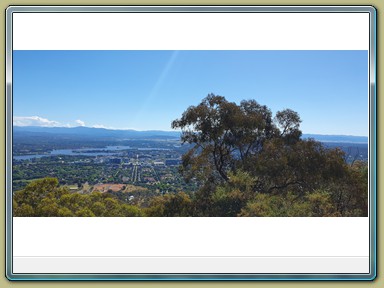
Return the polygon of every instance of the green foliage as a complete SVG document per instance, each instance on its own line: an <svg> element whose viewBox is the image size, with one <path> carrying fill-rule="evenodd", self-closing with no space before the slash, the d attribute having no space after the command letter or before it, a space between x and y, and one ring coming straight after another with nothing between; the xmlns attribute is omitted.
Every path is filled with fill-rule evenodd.
<svg viewBox="0 0 384 288"><path fill-rule="evenodd" d="M137 207L133 205L123 204L120 206L121 216L128 217L135 217L146 216L142 210L138 207Z"/></svg>
<svg viewBox="0 0 384 288"><path fill-rule="evenodd" d="M21 191L14 193L14 200L18 203L28 204L32 207L36 207L40 203L43 198L57 196L55 195L59 193L55 193L52 191L60 191L63 189L57 189L58 184L58 180L54 178L46 178L42 179L38 179L28 184L26 188ZM66 191L64 189L63 193L64 195Z"/></svg>
<svg viewBox="0 0 384 288"><path fill-rule="evenodd" d="M35 213L35 212L31 205L30 205L23 203L22 204L15 207L14 205L14 216L25 217L29 217L36 216Z"/></svg>
<svg viewBox="0 0 384 288"><path fill-rule="evenodd" d="M233 216L237 216L240 211L253 196L253 190L256 180L246 172L239 170L235 174L231 172L229 174L229 179L228 183L223 184L217 187L215 191L212 196L212 207L211 216L219 216L224 217Z"/></svg>
<svg viewBox="0 0 384 288"><path fill-rule="evenodd" d="M72 211L65 207L61 208L60 207L58 211L57 212L57 216L60 217L71 217L75 215L72 212Z"/></svg>
<svg viewBox="0 0 384 288"><path fill-rule="evenodd" d="M91 210L95 215L96 216L101 217L107 214L107 211L106 206L103 202L99 201L95 202L91 205Z"/></svg>
<svg viewBox="0 0 384 288"><path fill-rule="evenodd" d="M287 194L283 195L257 194L252 201L248 202L246 206L241 211L240 216L269 217L311 217L334 216L339 216L331 200L331 197L329 193L325 191L318 190L303 196L305 197L300 198L296 196L297 193L288 192Z"/></svg>
<svg viewBox="0 0 384 288"><path fill-rule="evenodd" d="M81 208L80 210L76 211L75 216L80 217L94 217L95 215L89 208L85 207L86 208Z"/></svg>
<svg viewBox="0 0 384 288"><path fill-rule="evenodd" d="M182 132L181 140L185 143L193 144L193 147L183 156L182 171L187 178L198 177L204 181L212 179L218 182L229 182L228 173L237 169L253 165L250 161L253 157L258 155L263 151L264 145L269 139L284 139L286 143L294 143L298 141L301 135L299 128L300 118L296 112L288 109L278 112L273 120L271 111L265 106L259 104L254 100L241 101L240 105L227 101L224 97L210 94L197 106L190 106L183 114L181 118L173 121L172 128L181 128Z"/></svg>
<svg viewBox="0 0 384 288"><path fill-rule="evenodd" d="M149 206L145 211L147 216L152 216L157 217L164 216L171 217L175 216L178 217L182 217L191 216L192 202L188 195L182 192L175 194L167 194L163 196L154 197L151 201Z"/></svg>
<svg viewBox="0 0 384 288"><path fill-rule="evenodd" d="M69 190L63 187L58 187L58 180L53 178L45 178L31 182L26 188L15 193L13 201L13 212L15 217L30 217L34 216L43 217L93 217L97 216L110 217L145 216L142 210L138 207L126 204L114 198L107 193L103 194L99 192L95 192L88 194L70 193Z"/></svg>
<svg viewBox="0 0 384 288"><path fill-rule="evenodd" d="M210 94L197 106L191 106L183 114L181 118L173 121L172 127L182 129L181 140L194 146L184 155L181 170L186 179L198 178L202 182L202 186L193 198L193 214L199 216L355 216L367 216L368 169L361 162L350 166L346 165L344 153L338 149L327 149L319 142L312 140L301 140L300 126L301 120L298 113L290 109L278 111L273 119L271 110L253 100L243 101L239 105L227 101L224 97Z"/></svg>
<svg viewBox="0 0 384 288"><path fill-rule="evenodd" d="M213 179L217 181L228 181L228 172L235 167L234 151L238 153L243 161L249 154L257 152L261 149L263 142L277 134L277 128L273 123L270 110L265 106L261 106L255 100L242 101L240 106L228 101L223 97L210 94L197 106L191 106L184 112L181 118L172 122L172 127L182 129L182 142L195 145L183 156L183 167L182 171L188 179L195 176L205 181L208 179Z"/></svg>

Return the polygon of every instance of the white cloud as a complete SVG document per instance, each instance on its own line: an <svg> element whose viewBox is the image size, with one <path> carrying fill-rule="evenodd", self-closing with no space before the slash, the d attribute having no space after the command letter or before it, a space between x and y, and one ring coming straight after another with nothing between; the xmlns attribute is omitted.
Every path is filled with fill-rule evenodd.
<svg viewBox="0 0 384 288"><path fill-rule="evenodd" d="M13 117L13 125L16 126L33 126L52 127L63 126L63 125L56 121L48 120L48 119L37 116L17 116Z"/></svg>
<svg viewBox="0 0 384 288"><path fill-rule="evenodd" d="M75 122L80 126L85 126L85 122L81 120L76 120Z"/></svg>
<svg viewBox="0 0 384 288"><path fill-rule="evenodd" d="M107 127L103 125L99 124L96 124L91 127L93 128L105 128L106 130Z"/></svg>
<svg viewBox="0 0 384 288"><path fill-rule="evenodd" d="M29 126L50 127L68 127L66 128L76 127L80 126L85 127L85 121L78 119L72 122L72 124L58 122L41 117L37 116L14 116L13 119L13 125L16 126ZM116 129L114 128L105 126L105 125L100 124L96 124L90 127L96 128L113 129Z"/></svg>

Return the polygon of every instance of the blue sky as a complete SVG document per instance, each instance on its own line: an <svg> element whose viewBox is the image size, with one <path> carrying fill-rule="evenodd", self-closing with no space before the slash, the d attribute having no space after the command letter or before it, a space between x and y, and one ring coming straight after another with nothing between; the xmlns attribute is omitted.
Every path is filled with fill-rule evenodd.
<svg viewBox="0 0 384 288"><path fill-rule="evenodd" d="M261 104L269 106L274 115L277 111L287 108L297 111L302 119L301 130L306 133L368 136L368 51L13 51L13 107L14 125L67 126L81 126L144 130L171 130L171 121L177 118L191 105L196 105L210 93L225 96L227 100L238 103L244 99L254 99Z"/></svg>

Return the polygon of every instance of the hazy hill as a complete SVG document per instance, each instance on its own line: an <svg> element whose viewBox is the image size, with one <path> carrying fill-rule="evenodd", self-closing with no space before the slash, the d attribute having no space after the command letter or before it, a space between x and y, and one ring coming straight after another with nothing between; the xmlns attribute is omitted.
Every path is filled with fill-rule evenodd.
<svg viewBox="0 0 384 288"><path fill-rule="evenodd" d="M74 127L70 128L64 127L54 127L18 126L13 127L14 136L22 135L25 136L46 136L50 134L57 136L57 135L78 137L87 138L91 137L94 138L103 138L126 139L135 139L162 138L160 139L169 138L175 138L175 139L180 137L180 133L173 131L161 131L153 130L147 131L125 130L116 130L101 128L79 127Z"/></svg>
<svg viewBox="0 0 384 288"><path fill-rule="evenodd" d="M368 137L362 136L341 135L330 135L310 134L303 134L302 137L304 139L312 138L316 140L321 142L325 142L352 143L368 143Z"/></svg>

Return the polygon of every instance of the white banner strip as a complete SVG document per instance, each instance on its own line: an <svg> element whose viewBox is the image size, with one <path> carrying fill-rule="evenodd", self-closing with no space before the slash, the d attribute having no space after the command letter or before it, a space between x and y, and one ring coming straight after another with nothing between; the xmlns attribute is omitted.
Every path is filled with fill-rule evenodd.
<svg viewBox="0 0 384 288"><path fill-rule="evenodd" d="M287 257L296 256L347 257L352 256L356 257L369 256L369 217L328 217L322 218L296 217L275 217L267 218L249 217L237 218L233 217L223 218L218 217L174 218L153 218L149 217L137 218L100 217L96 218L33 218L13 217L13 256L105 256L186 257L212 257L225 256L230 257L259 256L282 256Z"/></svg>
<svg viewBox="0 0 384 288"><path fill-rule="evenodd" d="M20 50L369 50L369 13L13 13L13 50Z"/></svg>

